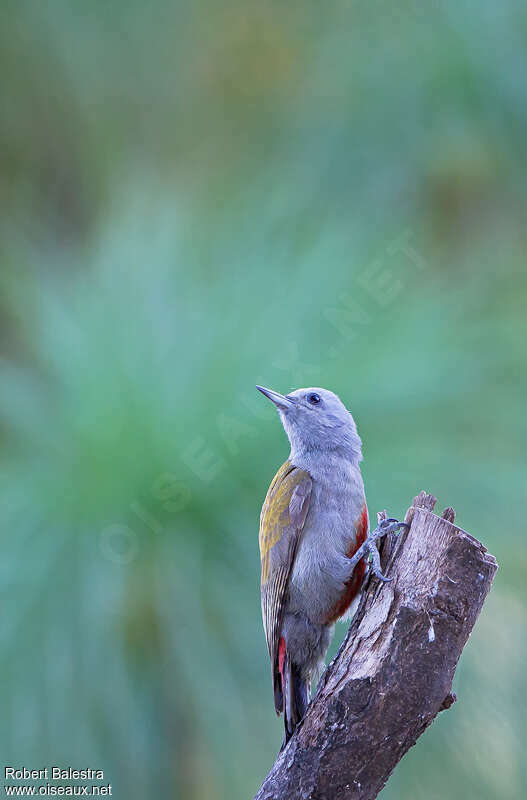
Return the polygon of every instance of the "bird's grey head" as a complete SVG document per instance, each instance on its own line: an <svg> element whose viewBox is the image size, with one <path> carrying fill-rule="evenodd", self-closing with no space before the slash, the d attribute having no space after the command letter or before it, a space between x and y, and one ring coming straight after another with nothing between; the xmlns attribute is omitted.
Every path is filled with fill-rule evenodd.
<svg viewBox="0 0 527 800"><path fill-rule="evenodd" d="M278 409L282 423L291 445L292 454L320 451L331 451L339 454L356 463L362 460L361 443L353 417L336 394L326 389L316 387L299 389L285 395L260 386L255 387L272 401Z"/></svg>

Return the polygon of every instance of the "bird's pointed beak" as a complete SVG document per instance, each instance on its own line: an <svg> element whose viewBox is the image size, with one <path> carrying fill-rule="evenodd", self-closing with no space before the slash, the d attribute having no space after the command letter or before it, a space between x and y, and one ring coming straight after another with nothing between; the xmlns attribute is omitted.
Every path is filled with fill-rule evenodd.
<svg viewBox="0 0 527 800"><path fill-rule="evenodd" d="M290 408L294 404L295 400L289 396L283 395L273 390L257 385L256 384L256 388L269 399L274 403L277 408L284 410Z"/></svg>

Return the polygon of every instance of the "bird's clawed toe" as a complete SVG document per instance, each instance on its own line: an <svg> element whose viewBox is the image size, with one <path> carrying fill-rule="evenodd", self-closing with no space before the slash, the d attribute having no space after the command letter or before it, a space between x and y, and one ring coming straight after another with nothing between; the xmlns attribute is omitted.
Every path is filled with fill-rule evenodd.
<svg viewBox="0 0 527 800"><path fill-rule="evenodd" d="M375 543L377 539L379 539L391 533L398 534L401 528L409 529L410 525L408 523L399 521L395 518L386 518L380 522L376 529L370 533L365 542L372 560L372 569L377 578L383 582L389 582L393 579L384 575L381 570L380 559L379 552Z"/></svg>
<svg viewBox="0 0 527 800"><path fill-rule="evenodd" d="M378 530L379 528L382 532L381 536L391 532L399 532L400 529L403 528L409 529L410 525L405 522L401 522L394 518L387 518L379 523Z"/></svg>
<svg viewBox="0 0 527 800"><path fill-rule="evenodd" d="M368 535L366 539L353 556L351 560L351 568L353 569L360 559L366 557L372 562L372 569L377 578L383 582L389 582L393 579L384 575L381 569L379 552L375 543L379 539L391 533L398 533L401 528L409 529L410 525L405 522L401 522L394 518L388 518L381 521L375 529Z"/></svg>

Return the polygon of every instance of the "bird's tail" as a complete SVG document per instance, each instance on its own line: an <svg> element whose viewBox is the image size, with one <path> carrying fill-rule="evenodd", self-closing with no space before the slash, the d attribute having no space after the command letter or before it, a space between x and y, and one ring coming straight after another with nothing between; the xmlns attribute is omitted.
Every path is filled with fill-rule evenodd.
<svg viewBox="0 0 527 800"><path fill-rule="evenodd" d="M300 669L292 662L288 653L286 652L284 660L282 676L283 709L284 715L284 739L282 745L282 750L291 737L297 725L303 717L306 711L309 701L310 686L308 681L301 678Z"/></svg>

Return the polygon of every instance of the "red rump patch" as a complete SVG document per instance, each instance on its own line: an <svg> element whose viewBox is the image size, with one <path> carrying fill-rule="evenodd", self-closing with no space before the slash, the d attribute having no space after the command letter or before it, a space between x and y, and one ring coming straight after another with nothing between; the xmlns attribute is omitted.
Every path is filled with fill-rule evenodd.
<svg viewBox="0 0 527 800"><path fill-rule="evenodd" d="M363 508L357 529L355 544L347 551L347 555L350 559L357 550L364 542L366 538L368 530L369 520L366 503Z"/></svg>
<svg viewBox="0 0 527 800"><path fill-rule="evenodd" d="M326 623L329 624L334 622L345 613L358 593L366 570L366 564L362 558L355 568L351 577L346 583L344 591L336 607L332 610ZM356 534L349 547L346 553L347 558L351 558L366 539L369 521L367 507L365 503L357 527Z"/></svg>
<svg viewBox="0 0 527 800"><path fill-rule="evenodd" d="M278 655L278 666L280 674L282 678L282 685L283 683L283 669L286 650L286 646L285 639L281 636L279 640Z"/></svg>

